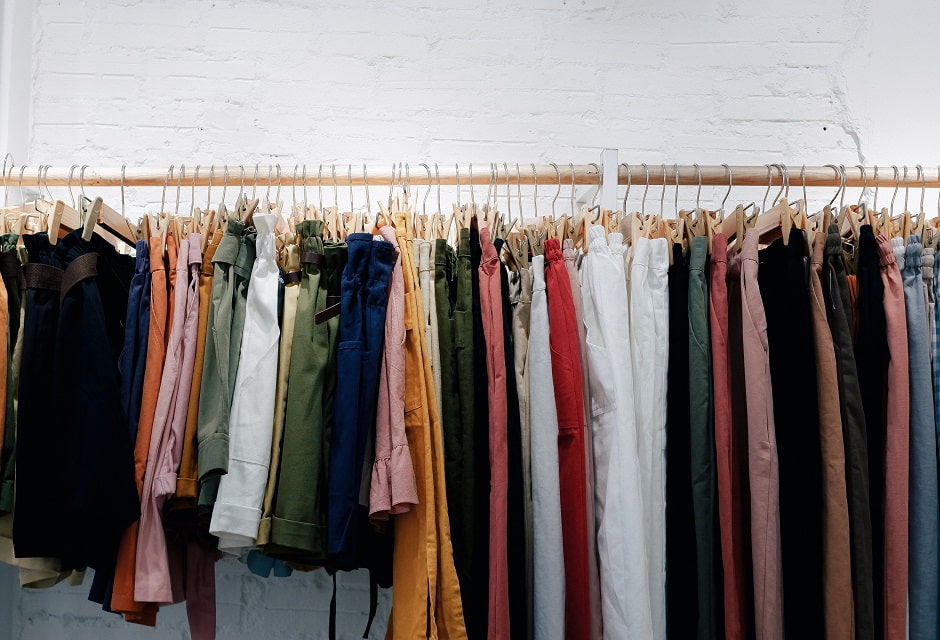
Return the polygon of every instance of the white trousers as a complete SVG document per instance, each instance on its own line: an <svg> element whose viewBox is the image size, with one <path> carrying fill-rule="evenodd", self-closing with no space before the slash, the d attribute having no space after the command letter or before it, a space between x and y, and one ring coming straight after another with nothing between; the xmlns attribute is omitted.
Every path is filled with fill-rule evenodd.
<svg viewBox="0 0 940 640"><path fill-rule="evenodd" d="M630 318L634 392L641 478L646 510L644 522L648 542L650 599L654 640L665 638L665 451L666 383L668 356L668 248L666 239L636 238L630 270Z"/></svg>
<svg viewBox="0 0 940 640"><path fill-rule="evenodd" d="M544 256L537 255L532 258L531 268L533 279L529 343L529 362L531 374L529 378L531 470L532 476L534 583L534 640L563 640L565 628L565 577L563 551L558 448L558 427L551 364L549 340L549 320L544 272Z"/></svg>
<svg viewBox="0 0 940 640"><path fill-rule="evenodd" d="M582 262L581 275L588 364L590 371L590 406L592 433L594 442L595 514L600 574L604 638L654 638L651 609L647 530L641 523L646 522L637 439L628 299L625 287L622 234L612 232L606 242L602 227L594 226L589 231L589 250Z"/></svg>
<svg viewBox="0 0 940 640"><path fill-rule="evenodd" d="M219 537L219 549L232 551L252 546L257 535L262 513L262 504L270 461L278 355L279 331L277 314L278 268L275 259L274 234L275 214L256 214L253 219L257 230L256 253L247 295L245 321L230 418L230 455L228 473L222 477L210 524L210 533Z"/></svg>

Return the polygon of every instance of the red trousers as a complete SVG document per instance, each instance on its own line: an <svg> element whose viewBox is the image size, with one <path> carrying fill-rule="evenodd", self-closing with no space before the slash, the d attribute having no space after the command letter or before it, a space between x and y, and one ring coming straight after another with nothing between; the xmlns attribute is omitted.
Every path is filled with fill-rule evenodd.
<svg viewBox="0 0 940 640"><path fill-rule="evenodd" d="M560 488L565 574L566 638L582 638L591 625L586 491L585 446L585 416L577 322L571 285L558 239L547 239L545 247L550 350L559 431L558 436Z"/></svg>

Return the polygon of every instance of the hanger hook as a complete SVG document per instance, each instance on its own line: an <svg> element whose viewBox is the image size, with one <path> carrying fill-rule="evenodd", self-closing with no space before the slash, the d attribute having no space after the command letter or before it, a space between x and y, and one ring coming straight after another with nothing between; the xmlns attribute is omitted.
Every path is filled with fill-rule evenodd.
<svg viewBox="0 0 940 640"><path fill-rule="evenodd" d="M303 208L304 218L305 219L307 215L308 205L307 192L306 169L306 165L304 162L302 165L302 191L304 210Z"/></svg>
<svg viewBox="0 0 940 640"><path fill-rule="evenodd" d="M674 162L675 186L674 202L675 218L677 219L679 218L678 211L679 178L679 165Z"/></svg>
<svg viewBox="0 0 940 640"><path fill-rule="evenodd" d="M784 190L788 193L788 173L785 168L785 165L777 163L771 165L779 172L781 179L781 186L773 201L772 206L776 205L782 194L785 198Z"/></svg>
<svg viewBox="0 0 940 640"><path fill-rule="evenodd" d="M436 191L438 207L438 213L442 213L441 198L441 184L439 170L439 166L437 162L435 162L435 169Z"/></svg>
<svg viewBox="0 0 940 640"><path fill-rule="evenodd" d="M83 179L85 170L88 168L88 165L82 165L79 174L79 181L80 191L83 199L87 198L84 191L84 184Z"/></svg>
<svg viewBox="0 0 940 640"><path fill-rule="evenodd" d="M571 183L570 205L570 209L571 217L574 218L575 208L574 210L575 196L575 173L573 163L569 163Z"/></svg>
<svg viewBox="0 0 940 640"><path fill-rule="evenodd" d="M641 203L641 216L645 217L645 203L647 195L649 188L649 166L645 163L641 163L641 166L643 166L645 175L645 186L643 196Z"/></svg>
<svg viewBox="0 0 940 640"><path fill-rule="evenodd" d="M355 213L354 198L354 194L352 182L351 164L348 164L347 169L347 179L349 188L350 206L350 213Z"/></svg>
<svg viewBox="0 0 940 640"><path fill-rule="evenodd" d="M244 191L245 172L244 165L239 165L240 171L240 186L238 195L236 199L241 199L243 195Z"/></svg>
<svg viewBox="0 0 940 640"><path fill-rule="evenodd" d="M534 215L537 219L538 215L538 181L537 170L535 164L531 163L533 174L533 185L534 183L533 200ZM520 223L521 221L521 210L520 212Z"/></svg>
<svg viewBox="0 0 940 640"><path fill-rule="evenodd" d="M873 203L872 208L877 212L877 201L878 193L880 185L879 170L879 166L876 164L874 167L874 181L875 187L873 199Z"/></svg>
<svg viewBox="0 0 940 640"><path fill-rule="evenodd" d="M164 209L166 209L166 185L170 180L170 176L173 175L173 170L176 166L171 164L169 169L166 170L166 176L163 177L163 194L160 198L160 213L163 213Z"/></svg>
<svg viewBox="0 0 940 640"><path fill-rule="evenodd" d="M806 166L804 163L801 167L800 174L804 207L804 209L807 208L808 202L808 198L806 188L806 178L805 176ZM833 167L837 174L837 180L838 178L838 171L834 165L827 165ZM837 196L839 192L837 189L836 196ZM833 200L834 202L835 197L834 195ZM832 204L830 201L830 206Z"/></svg>
<svg viewBox="0 0 940 640"><path fill-rule="evenodd" d="M839 211L841 212L844 206L844 199L846 191L846 169L845 165L839 164L840 180L840 202Z"/></svg>
<svg viewBox="0 0 940 640"><path fill-rule="evenodd" d="M181 184L182 179L185 173L185 164L180 164L180 170L177 174L177 190L176 195L175 210L174 215L177 216L179 207Z"/></svg>
<svg viewBox="0 0 940 640"><path fill-rule="evenodd" d="M191 209L190 214L191 218L194 214L195 208L195 191L196 183L198 179L200 169L200 165L197 164L194 171L194 174L191 186Z"/></svg>
<svg viewBox="0 0 940 640"><path fill-rule="evenodd" d="M507 208L506 213L509 219L512 220L511 191L509 172L507 163L503 161L503 166L506 185L506 198ZM498 206L498 183L497 183L495 191L495 195L497 202L497 208ZM497 165L497 181L498 182L498 164Z"/></svg>
<svg viewBox="0 0 940 640"><path fill-rule="evenodd" d="M695 209L698 210L700 209L700 198L702 185L701 174L701 168L698 163L694 163L693 166L696 170L697 186L696 200L696 204Z"/></svg>
<svg viewBox="0 0 940 640"><path fill-rule="evenodd" d="M909 212L909 207L908 202L909 192L908 165L903 165L903 178L905 185L904 208L904 212L907 213Z"/></svg>
<svg viewBox="0 0 940 640"><path fill-rule="evenodd" d="M331 164L331 169L332 183L334 194L334 206L338 209L338 190L336 178L336 164Z"/></svg>
<svg viewBox="0 0 940 640"><path fill-rule="evenodd" d="M518 163L516 163L517 189L517 199L519 212L520 222L523 218L523 210L521 188L521 175L520 168Z"/></svg>
<svg viewBox="0 0 940 640"><path fill-rule="evenodd" d="M553 221L556 217L555 210L555 205L556 201L560 194L561 190L561 176L560 171L556 163L551 163L551 165L554 169L556 173L556 179L557 187L556 192L552 200L552 213ZM940 204L938 204L938 208L940 208Z"/></svg>
<svg viewBox="0 0 940 640"><path fill-rule="evenodd" d="M803 182L804 200L804 204L809 203L806 196L805 177L805 164L802 170L801 168L801 174ZM837 179L841 180L841 173L838 167L833 164L826 164L825 166L832 168L836 174ZM831 207L842 190L840 186L829 202L827 206Z"/></svg>
<svg viewBox="0 0 940 640"><path fill-rule="evenodd" d="M75 170L80 165L74 164L70 168L68 177L67 182L67 186L70 198L71 205L74 210L75 207L75 199L74 194L72 190L72 184L73 174ZM12 166L11 168L11 176L12 174Z"/></svg>
<svg viewBox="0 0 940 640"><path fill-rule="evenodd" d="M293 169L291 184L292 194L292 211L296 204L296 186L297 174L299 166L299 163L296 163Z"/></svg>
<svg viewBox="0 0 940 640"><path fill-rule="evenodd" d="M431 190L432 181L430 168L427 163L420 163L419 167L420 166L424 167L427 173L427 182L426 191L422 203L422 214L426 216L426 202Z"/></svg>
<svg viewBox="0 0 940 640"><path fill-rule="evenodd" d="M664 198L667 182L666 164L663 162L661 166L662 170L662 186L660 204L660 218L664 218Z"/></svg>
<svg viewBox="0 0 940 640"><path fill-rule="evenodd" d="M3 159L2 176L4 192L4 203L3 205L5 209L8 204L7 174L7 160L9 157L11 164L11 173L13 165L13 156L9 152L5 154Z"/></svg>
<svg viewBox="0 0 940 640"><path fill-rule="evenodd" d="M280 196L282 184L281 168L281 164L275 164L277 186L275 198L275 204L280 203Z"/></svg>
<svg viewBox="0 0 940 640"><path fill-rule="evenodd" d="M899 169L897 165L892 165L893 172L895 181L895 189L892 196L890 207L890 215L894 216L894 204L899 188L900 184L899 175Z"/></svg>
<svg viewBox="0 0 940 640"><path fill-rule="evenodd" d="M733 184L733 172L731 168L728 164L721 164L725 169L727 173L728 183L728 188L722 201L721 206L721 210L724 214L726 202L732 190Z"/></svg>
<svg viewBox="0 0 940 640"><path fill-rule="evenodd" d="M475 200L473 178L473 174L472 163L469 163L468 171L469 175L469 185L471 201L471 205L475 206Z"/></svg>
<svg viewBox="0 0 940 640"><path fill-rule="evenodd" d="M630 165L627 163L622 163L618 166L621 166L625 168L627 172L627 180L625 193L623 199L622 212L625 216L627 213L627 203L632 181ZM619 175L618 176L618 183L619 181Z"/></svg>
<svg viewBox="0 0 940 640"><path fill-rule="evenodd" d="M124 213L124 170L127 169L127 165L122 163L121 168L121 217L128 217Z"/></svg>
<svg viewBox="0 0 940 640"><path fill-rule="evenodd" d="M595 205L596 199L599 192L601 188L601 180L599 164L595 163L589 163L589 166L593 166L598 177L598 182L597 187L592 195L591 204L592 210Z"/></svg>
<svg viewBox="0 0 940 640"><path fill-rule="evenodd" d="M921 184L920 209L920 214L924 216L924 201L926 186L926 179L924 171L922 165L918 164L916 167L918 171L918 176L921 180Z"/></svg>
<svg viewBox="0 0 940 640"><path fill-rule="evenodd" d="M227 187L229 175L229 169L226 163L223 167L223 192L221 202L223 207L224 205L225 199L227 191Z"/></svg>
<svg viewBox="0 0 940 640"><path fill-rule="evenodd" d="M366 201L367 199L367 215L371 217L371 201L367 176L367 165L363 162L363 179Z"/></svg>
<svg viewBox="0 0 940 640"><path fill-rule="evenodd" d="M208 212L211 208L211 194L212 182L214 175L214 164L211 164L209 173L207 191L207 202L206 211Z"/></svg>
<svg viewBox="0 0 940 640"><path fill-rule="evenodd" d="M272 185L272 167L269 163L268 167L267 178L267 186L265 195L264 199L266 203L270 203L270 192Z"/></svg>
<svg viewBox="0 0 940 640"><path fill-rule="evenodd" d="M460 200L460 181L459 164L455 164L455 172L456 192L457 204L458 209L461 205Z"/></svg>
<svg viewBox="0 0 940 640"><path fill-rule="evenodd" d="M18 190L21 202L25 204L25 197L23 193L23 189L22 182L24 173L28 165L23 165L19 173L18 184Z"/></svg>
<svg viewBox="0 0 940 640"><path fill-rule="evenodd" d="M323 209L322 198L322 170L324 164L320 163L318 169L317 178L318 190L318 194L319 210L322 216ZM393 170L393 176L394 174L394 168Z"/></svg>
<svg viewBox="0 0 940 640"><path fill-rule="evenodd" d="M859 169L861 174L861 178L863 183L861 191L857 202L857 206L861 206L864 194L867 189L867 171L865 165L859 164L854 166Z"/></svg>
<svg viewBox="0 0 940 640"><path fill-rule="evenodd" d="M762 209L766 211L766 201L770 191L772 184L772 166L769 164L764 164L767 171L767 176L768 182L767 186L762 203Z"/></svg>

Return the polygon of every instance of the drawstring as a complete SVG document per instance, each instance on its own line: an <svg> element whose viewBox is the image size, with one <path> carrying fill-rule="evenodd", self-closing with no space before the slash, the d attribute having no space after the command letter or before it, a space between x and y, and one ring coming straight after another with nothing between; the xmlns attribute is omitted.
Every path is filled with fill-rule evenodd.
<svg viewBox="0 0 940 640"><path fill-rule="evenodd" d="M337 582L336 573L333 573L332 578L332 593L329 611L329 640L336 640L336 608Z"/></svg>
<svg viewBox="0 0 940 640"><path fill-rule="evenodd" d="M369 637L370 631L376 615L377 610L378 592L378 585L372 569L369 569L370 585L370 606L368 619L366 628L362 638L366 639Z"/></svg>

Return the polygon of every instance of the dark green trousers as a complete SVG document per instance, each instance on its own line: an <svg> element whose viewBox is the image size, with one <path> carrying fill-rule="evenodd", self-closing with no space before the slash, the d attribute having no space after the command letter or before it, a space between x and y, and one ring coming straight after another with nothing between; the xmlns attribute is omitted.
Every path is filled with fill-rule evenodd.
<svg viewBox="0 0 940 640"><path fill-rule="evenodd" d="M230 218L213 260L214 269L211 302L208 319L205 355L197 425L199 489L198 506L203 517L211 513L218 491L220 477L227 473L229 453L229 420L244 324L248 285L255 256L255 234L253 230L246 230L242 221Z"/></svg>
<svg viewBox="0 0 940 640"><path fill-rule="evenodd" d="M697 566L697 597L698 603L697 636L699 640L719 639L722 635L722 582L718 566L719 538L717 523L717 473L714 435L709 328L709 311L706 268L708 238L699 236L692 239L690 254L688 292L689 384L692 494Z"/></svg>
<svg viewBox="0 0 940 640"><path fill-rule="evenodd" d="M340 279L345 260L345 244L323 244L323 220L306 220L296 226L302 240L302 277L297 305L289 378L293 383L288 388L282 451L272 525L271 542L265 549L269 555L305 564L320 564L326 561L327 552L326 525L328 498L327 475L328 471L330 428L333 412L332 400L336 383L336 353L339 327L338 305Z"/></svg>

